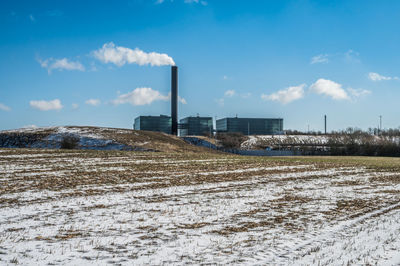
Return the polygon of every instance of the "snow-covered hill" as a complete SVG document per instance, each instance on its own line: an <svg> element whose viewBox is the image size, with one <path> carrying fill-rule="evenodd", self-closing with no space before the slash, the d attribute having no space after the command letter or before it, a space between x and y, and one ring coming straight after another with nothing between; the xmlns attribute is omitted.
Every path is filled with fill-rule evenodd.
<svg viewBox="0 0 400 266"><path fill-rule="evenodd" d="M139 131L128 129L107 128L83 126L59 126L55 127L33 127L10 130L0 131L0 147L7 148L50 148L57 149L61 147L61 143L65 137L70 136L79 139L77 149L83 149L106 150L126 150L149 151L198 151L202 149L189 144L177 137L162 133L157 132Z"/></svg>

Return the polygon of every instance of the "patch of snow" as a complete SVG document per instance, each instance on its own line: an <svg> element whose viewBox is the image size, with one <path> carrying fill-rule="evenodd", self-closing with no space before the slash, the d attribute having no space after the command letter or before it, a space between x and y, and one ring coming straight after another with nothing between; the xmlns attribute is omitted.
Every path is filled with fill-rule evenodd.
<svg viewBox="0 0 400 266"><path fill-rule="evenodd" d="M76 127L60 127L57 129L57 133L63 135L77 135L83 137L81 136L91 139L100 139L105 138L101 135L97 134L95 134L84 128Z"/></svg>
<svg viewBox="0 0 400 266"><path fill-rule="evenodd" d="M241 145L241 149L254 149L257 145L262 143L266 145L292 144L318 144L322 145L326 144L329 140L329 136L324 136L302 135L254 135L248 137L248 140L244 141Z"/></svg>

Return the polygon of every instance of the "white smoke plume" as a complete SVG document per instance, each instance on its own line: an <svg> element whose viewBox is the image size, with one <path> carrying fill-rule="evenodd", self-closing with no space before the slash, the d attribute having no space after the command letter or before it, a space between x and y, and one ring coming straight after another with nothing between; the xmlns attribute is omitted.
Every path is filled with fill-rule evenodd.
<svg viewBox="0 0 400 266"><path fill-rule="evenodd" d="M110 42L105 44L99 49L93 52L94 57L104 63L112 63L118 66L122 66L126 64L150 65L152 66L175 65L175 63L171 57L166 54L153 52L147 53L143 51L138 48L132 49L120 46L116 46L113 42Z"/></svg>

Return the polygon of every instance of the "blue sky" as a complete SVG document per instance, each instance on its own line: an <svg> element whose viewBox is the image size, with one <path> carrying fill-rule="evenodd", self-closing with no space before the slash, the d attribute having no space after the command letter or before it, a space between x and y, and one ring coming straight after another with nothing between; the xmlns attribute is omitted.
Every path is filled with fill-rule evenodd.
<svg viewBox="0 0 400 266"><path fill-rule="evenodd" d="M41 126L64 125L88 125L131 128L134 118L139 115L169 114L170 64L176 64L179 68L180 118L191 115L213 116L218 118L234 116L245 117L283 117L285 129L322 130L324 113L328 116L328 130L345 128L351 126L365 129L378 126L379 115L383 115L383 127L400 127L399 111L400 87L400 33L400 1L276 1L172 0L90 1L6 1L0 2L0 129L9 129L32 125Z"/></svg>

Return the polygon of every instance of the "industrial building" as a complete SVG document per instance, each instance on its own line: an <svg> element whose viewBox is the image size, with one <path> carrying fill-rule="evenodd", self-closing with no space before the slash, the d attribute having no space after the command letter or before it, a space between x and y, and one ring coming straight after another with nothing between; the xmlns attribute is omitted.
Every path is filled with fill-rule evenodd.
<svg viewBox="0 0 400 266"><path fill-rule="evenodd" d="M172 122L172 120L170 116L162 115L158 116L140 116L136 118L135 117L134 125L134 129L137 130L157 131L162 132L169 134L171 134Z"/></svg>
<svg viewBox="0 0 400 266"><path fill-rule="evenodd" d="M179 124L180 132L180 136L183 136L196 135L196 136L209 134L211 135L213 131L213 121L212 117L202 117L196 116L198 117L188 117L181 119Z"/></svg>
<svg viewBox="0 0 400 266"><path fill-rule="evenodd" d="M235 117L233 118L224 118L216 120L216 128L217 132L239 132L245 135L262 135L283 134L283 119L279 118L278 119L262 118L241 118Z"/></svg>
<svg viewBox="0 0 400 266"><path fill-rule="evenodd" d="M161 116L140 116L135 118L134 127L135 130L157 131L169 134L178 135L178 128L180 132L180 136L197 135L202 135L213 132L213 121L212 117L187 117L180 120L178 124L178 66L171 66L171 116L159 115ZM239 132L245 135L260 135L283 134L283 119L257 118L224 118L216 121L216 132Z"/></svg>

